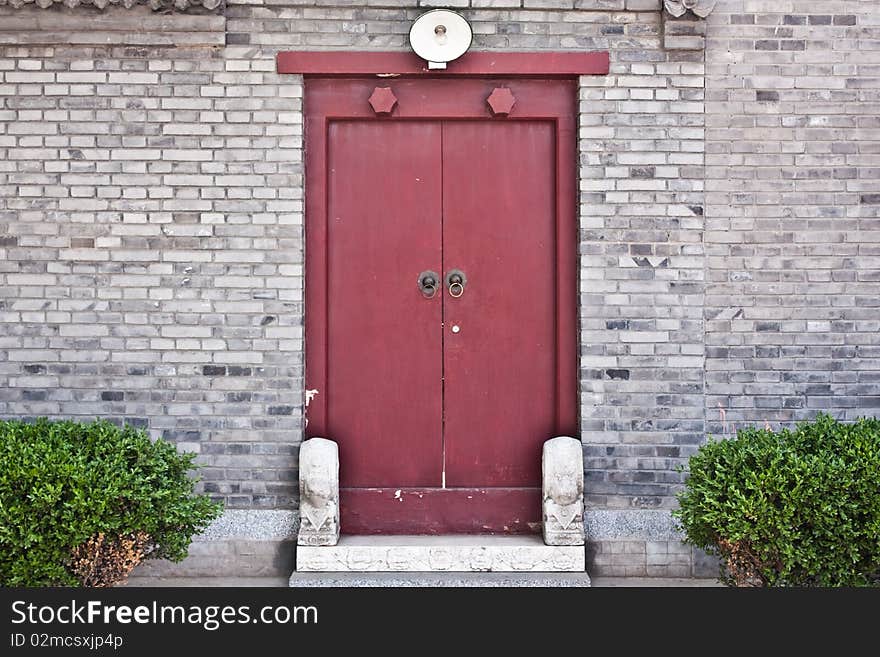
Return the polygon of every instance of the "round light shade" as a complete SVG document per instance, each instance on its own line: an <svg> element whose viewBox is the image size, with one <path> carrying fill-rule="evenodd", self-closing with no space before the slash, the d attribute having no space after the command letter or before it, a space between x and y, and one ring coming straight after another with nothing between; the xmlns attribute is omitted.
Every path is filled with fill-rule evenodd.
<svg viewBox="0 0 880 657"><path fill-rule="evenodd" d="M443 9L436 9L424 13L415 20L410 30L409 38L412 49L418 55L430 63L446 63L459 57L467 51L471 44L472 38L472 30L466 19L458 13Z"/></svg>

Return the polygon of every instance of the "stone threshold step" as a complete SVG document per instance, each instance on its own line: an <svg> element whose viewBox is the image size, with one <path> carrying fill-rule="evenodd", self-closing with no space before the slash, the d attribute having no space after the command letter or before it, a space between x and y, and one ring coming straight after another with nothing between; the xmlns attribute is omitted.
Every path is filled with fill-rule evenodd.
<svg viewBox="0 0 880 657"><path fill-rule="evenodd" d="M289 586L299 588L321 588L328 587L343 588L366 587L425 587L429 588L474 587L591 587L591 580L586 572L572 573L556 573L538 572L530 573L508 572L455 573L419 572L397 573L386 572L372 573L345 572L294 572L289 579Z"/></svg>
<svg viewBox="0 0 880 657"><path fill-rule="evenodd" d="M342 536L336 546L296 546L296 572L330 573L349 572L416 572L423 573L542 572L585 573L585 546L547 546L538 535L497 536L472 535L441 535L437 536Z"/></svg>

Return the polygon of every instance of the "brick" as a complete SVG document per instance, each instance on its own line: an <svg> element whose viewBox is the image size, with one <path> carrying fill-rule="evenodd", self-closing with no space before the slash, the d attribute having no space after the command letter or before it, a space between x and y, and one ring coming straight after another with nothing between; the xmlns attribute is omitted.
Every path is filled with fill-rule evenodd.
<svg viewBox="0 0 880 657"><path fill-rule="evenodd" d="M572 9L574 4L574 0L523 0L523 6L527 9Z"/></svg>
<svg viewBox="0 0 880 657"><path fill-rule="evenodd" d="M174 325L172 326L165 326L161 327L160 332L163 337L171 337L175 338L188 337L210 337L212 333L211 327L207 326L194 326Z"/></svg>
<svg viewBox="0 0 880 657"><path fill-rule="evenodd" d="M114 160L130 160L134 161L155 160L161 159L162 152L157 149L115 149L111 151L110 157Z"/></svg>
<svg viewBox="0 0 880 657"><path fill-rule="evenodd" d="M756 91L756 100L760 102L779 102L779 91L760 91Z"/></svg>

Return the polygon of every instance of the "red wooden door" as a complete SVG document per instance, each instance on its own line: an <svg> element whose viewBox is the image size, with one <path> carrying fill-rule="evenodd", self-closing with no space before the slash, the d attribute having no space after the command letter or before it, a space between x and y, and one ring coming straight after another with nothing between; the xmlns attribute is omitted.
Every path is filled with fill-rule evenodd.
<svg viewBox="0 0 880 657"><path fill-rule="evenodd" d="M576 430L574 155L573 85L566 81L442 79L402 80L389 84L398 101L391 116L377 117L368 101L376 80L308 80L306 87L307 192L306 373L309 396L307 435L323 435L339 442L343 532L352 533L533 532L540 519L540 456L544 439ZM455 269L465 276L464 292L456 298L445 285L432 298L418 288L419 274L430 270L444 278ZM484 101L496 86L510 87L518 102L508 118L494 117Z"/></svg>

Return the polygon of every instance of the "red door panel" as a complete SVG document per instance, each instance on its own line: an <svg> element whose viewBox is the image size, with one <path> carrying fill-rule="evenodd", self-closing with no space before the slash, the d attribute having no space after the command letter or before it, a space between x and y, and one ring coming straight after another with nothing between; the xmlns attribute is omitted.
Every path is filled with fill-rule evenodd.
<svg viewBox="0 0 880 657"><path fill-rule="evenodd" d="M418 289L419 274L425 270L441 271L441 125L436 122L331 121L328 130L327 287L327 368L326 395L326 435L339 443L341 485L346 487L417 486L440 486L442 466L442 403L441 298L426 299Z"/></svg>
<svg viewBox="0 0 880 657"><path fill-rule="evenodd" d="M443 257L445 273L456 267L466 274L466 287L459 298L444 294L445 457L447 486L540 486L541 447L556 429L556 303L555 136L553 121L468 122L445 122L443 130Z"/></svg>

